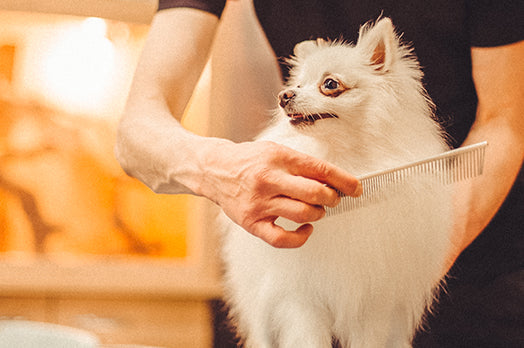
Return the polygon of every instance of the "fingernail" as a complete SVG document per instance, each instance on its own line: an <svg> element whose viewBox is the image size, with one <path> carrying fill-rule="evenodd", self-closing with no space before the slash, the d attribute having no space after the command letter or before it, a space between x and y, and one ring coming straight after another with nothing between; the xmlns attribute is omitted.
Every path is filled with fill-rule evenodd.
<svg viewBox="0 0 524 348"><path fill-rule="evenodd" d="M354 192L355 197L356 196L360 196L363 192L363 187L361 182L359 181L357 186Z"/></svg>

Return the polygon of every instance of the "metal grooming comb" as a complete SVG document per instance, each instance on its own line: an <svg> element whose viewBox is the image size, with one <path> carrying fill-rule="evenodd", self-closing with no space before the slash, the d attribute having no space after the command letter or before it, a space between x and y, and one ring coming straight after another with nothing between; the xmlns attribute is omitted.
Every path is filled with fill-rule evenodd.
<svg viewBox="0 0 524 348"><path fill-rule="evenodd" d="M455 149L428 158L403 165L370 173L358 177L362 184L363 188L362 196L356 197L347 196L339 192L342 201L336 207L332 208L326 207L326 216L332 216L366 206L371 203L380 201L385 187L402 183L415 175L426 174L434 175L437 182L445 185L475 177L482 174L485 154L486 142L479 143Z"/></svg>

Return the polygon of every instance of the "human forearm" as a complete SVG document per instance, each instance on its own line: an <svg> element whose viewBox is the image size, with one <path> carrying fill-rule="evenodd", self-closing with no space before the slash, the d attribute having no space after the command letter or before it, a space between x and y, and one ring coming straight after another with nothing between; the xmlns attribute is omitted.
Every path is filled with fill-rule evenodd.
<svg viewBox="0 0 524 348"><path fill-rule="evenodd" d="M492 48L474 48L472 52L474 78L479 98L479 102L476 120L466 140L465 145L481 141L488 141L488 145L483 175L471 180L456 184L454 199L455 224L452 236L453 249L450 255L450 265L469 244L482 232L501 206L512 186L522 164L524 156L524 93L522 83L524 76L520 63L524 54L524 46L522 42L511 45Z"/></svg>
<svg viewBox="0 0 524 348"><path fill-rule="evenodd" d="M129 106L119 126L116 149L116 155L123 169L130 175L137 178L157 193L187 193L198 194L202 171L201 158L219 143L226 142L221 139L203 138L184 129L176 119L172 116L167 107L157 100L151 99L136 102ZM155 115L149 118L148 115Z"/></svg>
<svg viewBox="0 0 524 348"><path fill-rule="evenodd" d="M142 181L156 192L169 193L195 193L195 184L199 171L199 151L205 151L213 142L210 138L208 142L181 127L180 121L207 60L218 21L216 17L202 11L181 8L159 12L155 17L138 64L124 113L119 126L116 147L116 155L124 170Z"/></svg>
<svg viewBox="0 0 524 348"><path fill-rule="evenodd" d="M482 176L473 179L455 184L456 187L454 201L455 222L452 239L454 249L450 256L450 265L459 255L482 231L486 227L503 203L515 180L523 161L523 135L517 134L501 120L495 119L488 124L473 128L464 145L471 144L482 141L487 141L486 157Z"/></svg>

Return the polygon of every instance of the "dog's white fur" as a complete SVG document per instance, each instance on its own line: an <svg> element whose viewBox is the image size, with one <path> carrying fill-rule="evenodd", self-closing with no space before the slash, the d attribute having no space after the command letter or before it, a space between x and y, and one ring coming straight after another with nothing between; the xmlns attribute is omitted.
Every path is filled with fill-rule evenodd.
<svg viewBox="0 0 524 348"><path fill-rule="evenodd" d="M388 347L410 347L413 335L434 298L440 283L449 242L450 219L447 191L428 180L417 177L398 187L387 189L382 201L345 214L322 219L314 224L314 232L304 246L296 249L275 249L230 222L224 238L223 256L226 269L225 284L232 317L247 347L314 348L331 347L334 336L343 347L359 348ZM273 124L258 139L273 141L331 162L356 175L362 174L419 159L445 151L447 146L441 129L433 117L433 107L421 83L422 72L410 49L401 43L389 18L382 18L374 25L363 25L357 45L319 40L302 42L296 46L288 88L294 92L293 102L280 111ZM301 114L332 113L339 117L318 120L312 124L292 124L288 115L290 109ZM326 76L335 76L348 89L336 97L322 94L319 87Z"/></svg>

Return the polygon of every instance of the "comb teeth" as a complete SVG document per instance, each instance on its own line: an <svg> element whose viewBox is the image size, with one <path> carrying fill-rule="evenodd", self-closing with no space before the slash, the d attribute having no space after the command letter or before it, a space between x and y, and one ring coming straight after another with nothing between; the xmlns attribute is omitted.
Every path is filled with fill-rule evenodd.
<svg viewBox="0 0 524 348"><path fill-rule="evenodd" d="M363 187L363 192L361 196L355 198L339 193L342 198L340 204L333 208L326 207L326 216L330 216L360 208L381 200L383 196L384 188L399 184L417 175L433 175L436 182L445 185L475 177L482 174L485 154L485 150L487 142L480 143L452 150L423 160L417 161L404 165L371 173L359 177Z"/></svg>

